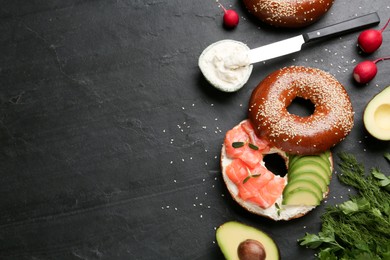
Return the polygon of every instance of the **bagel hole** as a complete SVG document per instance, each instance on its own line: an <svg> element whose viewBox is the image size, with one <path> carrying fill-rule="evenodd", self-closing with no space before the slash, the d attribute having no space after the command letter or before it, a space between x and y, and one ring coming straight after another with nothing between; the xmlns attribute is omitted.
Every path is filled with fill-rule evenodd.
<svg viewBox="0 0 390 260"><path fill-rule="evenodd" d="M315 107L315 105L310 101L312 100L301 98L302 97L297 97L295 98L294 98L290 105L287 107L287 111L291 114L293 114L302 117L306 117L310 116L314 113Z"/></svg>
<svg viewBox="0 0 390 260"><path fill-rule="evenodd" d="M285 160L283 157L276 153L272 153L274 154L268 154L264 156L263 160L267 169L276 175L283 177L287 174L287 169Z"/></svg>

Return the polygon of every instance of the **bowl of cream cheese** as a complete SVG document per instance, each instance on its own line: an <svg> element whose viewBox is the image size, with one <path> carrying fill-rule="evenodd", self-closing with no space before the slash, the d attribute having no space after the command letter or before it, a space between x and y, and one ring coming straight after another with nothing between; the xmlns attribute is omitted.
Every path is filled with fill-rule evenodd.
<svg viewBox="0 0 390 260"><path fill-rule="evenodd" d="M249 48L246 44L238 41L228 39L216 42L208 46L201 54L198 61L198 65L202 73L209 83L219 90L226 92L234 92L242 88L248 80L251 74L253 66L251 64L248 56Z"/></svg>

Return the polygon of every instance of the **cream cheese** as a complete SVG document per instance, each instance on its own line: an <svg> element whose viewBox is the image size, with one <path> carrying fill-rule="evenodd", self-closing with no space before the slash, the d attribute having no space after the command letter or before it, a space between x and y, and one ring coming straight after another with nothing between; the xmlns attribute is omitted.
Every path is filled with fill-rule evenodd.
<svg viewBox="0 0 390 260"><path fill-rule="evenodd" d="M248 80L253 67L250 63L248 55L249 47L242 42L230 40L223 40L212 44L204 50L199 58L198 64L203 74L210 84L223 91L228 92L233 92L239 90Z"/></svg>

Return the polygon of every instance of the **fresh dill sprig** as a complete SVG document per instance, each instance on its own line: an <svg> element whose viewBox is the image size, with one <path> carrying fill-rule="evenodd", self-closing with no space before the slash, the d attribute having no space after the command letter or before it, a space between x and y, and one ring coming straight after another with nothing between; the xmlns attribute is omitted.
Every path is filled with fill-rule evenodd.
<svg viewBox="0 0 390 260"><path fill-rule="evenodd" d="M357 194L349 198L351 199L339 205L326 207L326 211L322 217L322 228L318 235L307 233L304 237L299 240L300 244L307 247L320 250L317 255L319 259L390 259L390 192L387 188L389 177L385 176L379 169L375 168L371 170L369 175L366 176L364 166L358 162L353 155L345 153L339 153L341 161L339 165L341 173L337 175L341 182L345 184L353 187L357 190Z"/></svg>

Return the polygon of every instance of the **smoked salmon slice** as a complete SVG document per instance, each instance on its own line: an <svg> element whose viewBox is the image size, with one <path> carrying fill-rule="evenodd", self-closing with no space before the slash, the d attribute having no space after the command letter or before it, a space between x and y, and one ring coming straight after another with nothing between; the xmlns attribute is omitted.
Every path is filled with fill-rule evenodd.
<svg viewBox="0 0 390 260"><path fill-rule="evenodd" d="M264 152L268 152L269 150L269 146L268 142L264 140L257 137L257 135L256 135L253 127L249 120L246 120L240 125L247 134L249 138L251 143L257 146L259 149L260 150Z"/></svg>
<svg viewBox="0 0 390 260"><path fill-rule="evenodd" d="M249 181L247 182L238 184L239 195L242 199L247 201L251 201L257 204L261 207L263 208L267 208L272 204L270 199L268 199L267 194L264 193L261 188L259 189L256 185L255 183Z"/></svg>
<svg viewBox="0 0 390 260"><path fill-rule="evenodd" d="M246 143L248 140L248 136L245 131L243 131L241 127L237 127L230 130L226 133L225 140L224 142L227 156L231 158L237 158L243 153L246 148L245 146L239 147L237 148L233 147L233 143L241 143L239 142Z"/></svg>
<svg viewBox="0 0 390 260"><path fill-rule="evenodd" d="M276 200L280 197L283 192L286 183L285 179L280 177L281 176L274 176L276 177L267 184L267 185L262 188L261 192L262 194L266 194L267 200L270 204L270 205L274 204Z"/></svg>
<svg viewBox="0 0 390 260"><path fill-rule="evenodd" d="M244 180L248 175L248 170L247 165L239 159L234 159L231 164L229 164L226 168L226 173L231 181L235 183L235 184L243 182Z"/></svg>
<svg viewBox="0 0 390 260"><path fill-rule="evenodd" d="M243 183L239 183L237 184L239 192L239 196L244 200L250 201L258 205L263 208L267 208L274 204L276 200L280 197L283 191L285 184L285 180L279 176L275 176L274 178L261 187L257 185L259 183L255 180L260 180L262 177L256 178L250 178L247 182Z"/></svg>
<svg viewBox="0 0 390 260"><path fill-rule="evenodd" d="M274 204L277 199L281 196L286 183L284 178L275 175L264 166L263 161L263 154L270 150L268 143L264 140L257 137L249 120L246 120L236 127L227 132L224 142L226 154L232 161L226 168L226 173L229 178L238 187L238 196L243 200L252 202L263 208L267 208Z"/></svg>
<svg viewBox="0 0 390 260"><path fill-rule="evenodd" d="M243 127L240 125L232 129L227 132L224 143L225 145L226 153L228 157L234 159L238 158L245 162L248 166L252 168L254 167L264 159L262 154L264 148L265 149L268 147L261 141L255 142L257 143L252 142L250 137ZM250 126L246 126L247 130L253 132L253 128ZM259 143L260 147L256 145Z"/></svg>
<svg viewBox="0 0 390 260"><path fill-rule="evenodd" d="M253 177L248 180L248 182L250 182L254 184L257 188L258 189L260 189L267 185L268 185L269 182L275 178L275 175L264 167L265 166L260 165L259 166L252 170L251 172L252 176L258 176L260 173L260 176L258 177Z"/></svg>

